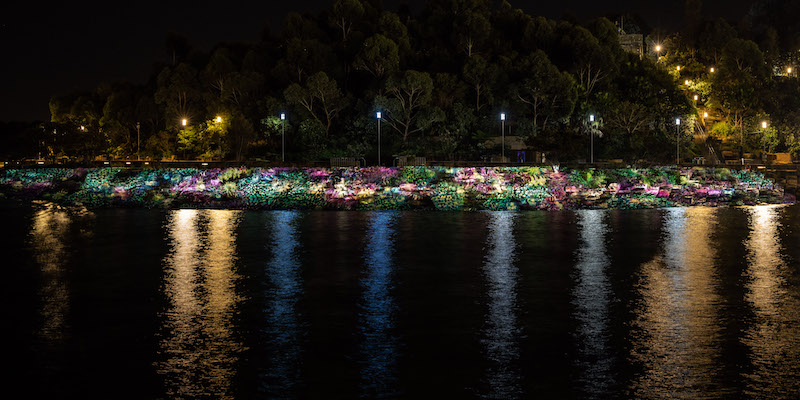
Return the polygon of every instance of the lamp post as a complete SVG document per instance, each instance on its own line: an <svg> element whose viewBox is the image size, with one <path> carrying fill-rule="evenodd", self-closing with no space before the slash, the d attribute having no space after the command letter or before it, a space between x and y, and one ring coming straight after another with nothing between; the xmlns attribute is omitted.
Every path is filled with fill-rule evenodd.
<svg viewBox="0 0 800 400"><path fill-rule="evenodd" d="M137 135L137 161L141 160L140 159L140 122L138 122L136 123Z"/></svg>
<svg viewBox="0 0 800 400"><path fill-rule="evenodd" d="M506 114L501 112L500 116L501 124L501 162L505 162L505 155L504 134L504 123L506 119Z"/></svg>
<svg viewBox="0 0 800 400"><path fill-rule="evenodd" d="M676 118L675 122L676 128L676 166L680 166L680 133L679 129L680 129L681 120L680 118Z"/></svg>
<svg viewBox="0 0 800 400"><path fill-rule="evenodd" d="M655 48L657 55L657 62L660 58L660 52L662 48L662 46L660 45L656 45Z"/></svg>
<svg viewBox="0 0 800 400"><path fill-rule="evenodd" d="M377 126L377 165L380 166L381 164L381 154L380 147L381 145L380 140L381 122L382 118L382 114L381 110L376 112Z"/></svg>
<svg viewBox="0 0 800 400"><path fill-rule="evenodd" d="M589 116L590 126L590 163L594 165L593 152L593 127L595 120L595 116L596 115L592 114Z"/></svg>
<svg viewBox="0 0 800 400"><path fill-rule="evenodd" d="M280 117L282 124L282 162L285 162L285 124L286 114L281 112Z"/></svg>

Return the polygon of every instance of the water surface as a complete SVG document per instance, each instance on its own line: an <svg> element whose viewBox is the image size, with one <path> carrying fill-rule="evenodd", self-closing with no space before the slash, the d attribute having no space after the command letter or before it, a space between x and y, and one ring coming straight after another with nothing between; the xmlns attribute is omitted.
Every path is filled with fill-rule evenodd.
<svg viewBox="0 0 800 400"><path fill-rule="evenodd" d="M31 397L224 398L401 398L438 397L515 399L542 396L564 398L798 398L800 387L800 207L680 208L657 210L591 210L552 212L338 212L102 209L92 211L44 205L2 205L1 211L6 331L10 333L8 361L14 379L25 384Z"/></svg>

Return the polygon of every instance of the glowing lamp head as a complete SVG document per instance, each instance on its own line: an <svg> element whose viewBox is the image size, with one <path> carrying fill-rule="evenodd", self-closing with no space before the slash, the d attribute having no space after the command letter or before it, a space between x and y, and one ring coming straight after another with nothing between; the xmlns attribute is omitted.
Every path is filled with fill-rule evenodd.
<svg viewBox="0 0 800 400"><path fill-rule="evenodd" d="M81 125L80 128L81 131L85 131L85 126Z"/></svg>
<svg viewBox="0 0 800 400"><path fill-rule="evenodd" d="M787 73L790 74L792 73L792 68L790 67L787 68Z"/></svg>
<svg viewBox="0 0 800 400"><path fill-rule="evenodd" d="M181 121L181 125L183 126L187 126L188 120L185 118L184 117Z"/></svg>
<svg viewBox="0 0 800 400"><path fill-rule="evenodd" d="M382 119L382 112L378 111L377 113L376 111L376 119Z"/></svg>
<svg viewBox="0 0 800 400"><path fill-rule="evenodd" d="M656 51L659 52L660 52L662 48L661 45L656 45L655 48Z"/></svg>
<svg viewBox="0 0 800 400"><path fill-rule="evenodd" d="M679 126L681 124L681 120L680 118L676 118L675 123L675 124Z"/></svg>
<svg viewBox="0 0 800 400"><path fill-rule="evenodd" d="M690 83L689 80L685 80L684 83L687 87Z"/></svg>
<svg viewBox="0 0 800 400"><path fill-rule="evenodd" d="M704 112L703 115L704 118L707 118L708 116L708 112Z"/></svg>
<svg viewBox="0 0 800 400"><path fill-rule="evenodd" d="M766 121L762 121L761 125L762 129L766 129L768 125Z"/></svg>
<svg viewBox="0 0 800 400"><path fill-rule="evenodd" d="M715 68L713 67L711 67L710 70L711 73L714 73L715 72Z"/></svg>
<svg viewBox="0 0 800 400"><path fill-rule="evenodd" d="M693 98L696 102L698 99L698 95L694 95Z"/></svg>
<svg viewBox="0 0 800 400"><path fill-rule="evenodd" d="M589 116L589 118L590 122L594 122L595 121L595 117L593 114Z"/></svg>
<svg viewBox="0 0 800 400"><path fill-rule="evenodd" d="M676 66L676 70L679 71L681 70L681 66Z"/></svg>
<svg viewBox="0 0 800 400"><path fill-rule="evenodd" d="M506 115L505 113L501 113L500 116L501 121L505 121L506 119Z"/></svg>
<svg viewBox="0 0 800 400"><path fill-rule="evenodd" d="M222 122L222 118L221 116L217 116L215 120L217 122L215 123L220 123Z"/></svg>
<svg viewBox="0 0 800 400"><path fill-rule="evenodd" d="M285 113L281 113L280 115L280 119L283 120L287 119L286 118L286 117Z"/></svg>

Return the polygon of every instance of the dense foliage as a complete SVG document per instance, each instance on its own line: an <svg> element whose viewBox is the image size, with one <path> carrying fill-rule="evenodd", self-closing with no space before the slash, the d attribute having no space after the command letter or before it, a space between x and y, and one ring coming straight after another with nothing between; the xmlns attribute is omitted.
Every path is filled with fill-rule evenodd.
<svg viewBox="0 0 800 400"><path fill-rule="evenodd" d="M749 205L767 203L794 202L793 198L760 173L740 170L694 168L680 169L671 168L586 170L563 171L556 167L458 168L441 167L302 169L287 168L249 169L243 167L226 169L127 169L111 168L89 169L27 169L3 171L0 175L0 196L25 199L43 199L65 204L92 207L115 206L164 207L206 207L280 209L353 209L357 210L400 209L474 210L612 208L643 208L697 205Z"/></svg>
<svg viewBox="0 0 800 400"><path fill-rule="evenodd" d="M280 159L282 133L285 128L288 161L320 160L337 156L376 158L376 110L383 113L382 147L384 155L415 155L442 160L477 160L500 151L486 139L499 134L499 112L508 114L507 133L521 137L530 149L547 153L549 160L571 161L588 158L589 134L595 135L597 158L673 161L677 142L686 158L745 146L745 151L800 151L800 80L786 66L800 67L800 28L795 17L800 14L796 0L758 2L736 30L727 21L704 21L695 0L687 11L686 29L679 33L646 32L642 22L617 26L604 17L581 22L530 16L503 0L431 0L416 14L403 7L398 13L383 9L379 0L335 0L330 8L316 15L289 13L280 34L265 32L259 42L221 44L209 52L193 50L187 39L173 34L166 39L168 62L156 65L151 79L145 84L116 83L51 99L51 121L6 150L7 156L136 157L138 132L142 157L192 159ZM620 30L646 33L644 57L624 51L619 45ZM588 123L589 114L597 115L596 123ZM768 129L760 129L761 121L769 121ZM675 117L685 122L676 129ZM278 115L287 114L285 126Z"/></svg>

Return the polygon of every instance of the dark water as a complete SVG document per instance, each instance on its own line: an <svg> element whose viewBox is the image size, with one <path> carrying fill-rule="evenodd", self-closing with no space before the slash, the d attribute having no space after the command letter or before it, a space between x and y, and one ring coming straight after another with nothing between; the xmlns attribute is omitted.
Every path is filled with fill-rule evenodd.
<svg viewBox="0 0 800 400"><path fill-rule="evenodd" d="M4 358L12 380L29 392L27 398L505 398L725 398L799 398L800 386L800 207L702 208L632 211L526 212L251 212L216 210L80 210L6 205L0 208L3 263L3 329L7 335Z"/></svg>

